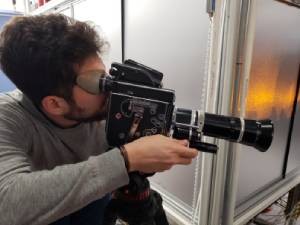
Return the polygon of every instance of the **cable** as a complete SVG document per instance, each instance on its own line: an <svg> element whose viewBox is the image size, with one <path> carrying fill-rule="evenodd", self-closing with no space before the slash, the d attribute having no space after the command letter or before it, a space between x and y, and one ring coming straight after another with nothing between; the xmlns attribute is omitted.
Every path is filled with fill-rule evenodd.
<svg viewBox="0 0 300 225"><path fill-rule="evenodd" d="M207 46L205 56L204 75L202 79L202 84L204 84L202 87L200 108L203 109L205 108L206 100L207 87L208 75L210 68L210 56L212 47L213 23L213 17L210 16L209 19L208 35ZM193 192L192 209L191 225L197 224L196 223L199 218L199 213L200 215L199 209L201 202L201 194L199 190L199 183L200 177L199 173L200 167L200 156L198 156L196 160L194 182Z"/></svg>

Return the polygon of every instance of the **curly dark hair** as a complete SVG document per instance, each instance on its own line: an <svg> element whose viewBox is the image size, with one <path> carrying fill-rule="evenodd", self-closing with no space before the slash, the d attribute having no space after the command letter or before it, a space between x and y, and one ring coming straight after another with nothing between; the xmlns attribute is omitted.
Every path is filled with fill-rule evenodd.
<svg viewBox="0 0 300 225"><path fill-rule="evenodd" d="M60 96L68 100L72 100L72 89L77 75L74 69L74 65L82 63L86 58L94 54L100 54L107 42L100 38L95 28L88 24L83 22L77 21L66 16L58 14L48 14L50 15L28 16L20 16L12 18L5 26L0 35L0 62L2 70L15 85L36 104L40 105L41 101L45 96L52 95Z"/></svg>

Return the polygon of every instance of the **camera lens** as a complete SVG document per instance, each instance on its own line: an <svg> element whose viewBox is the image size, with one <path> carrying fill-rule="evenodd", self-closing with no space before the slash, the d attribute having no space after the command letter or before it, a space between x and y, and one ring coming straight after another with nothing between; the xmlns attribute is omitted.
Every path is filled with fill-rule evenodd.
<svg viewBox="0 0 300 225"><path fill-rule="evenodd" d="M203 132L203 135L214 137L240 143L246 145L254 147L262 152L266 151L270 146L272 142L273 136L273 124L271 120L252 120L234 117L219 115L208 113L200 113L199 111L195 111L187 109L177 108L175 111L174 120L173 122L175 125L173 129L174 131L174 137L180 139L185 138L192 141L195 139L196 141L201 136L196 134Z"/></svg>

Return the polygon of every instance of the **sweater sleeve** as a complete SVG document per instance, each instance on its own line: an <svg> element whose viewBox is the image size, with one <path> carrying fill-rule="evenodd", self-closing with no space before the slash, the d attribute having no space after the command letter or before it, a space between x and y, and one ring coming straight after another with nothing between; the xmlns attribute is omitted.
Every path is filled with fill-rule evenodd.
<svg viewBox="0 0 300 225"><path fill-rule="evenodd" d="M94 156L81 163L58 166L51 170L31 171L30 160L26 152L26 143L20 140L24 140L24 132L20 132L20 128L16 122L8 119L4 122L3 118L0 118L0 220L0 224L21 225L41 225L48 224L83 207L91 202L100 198L106 194L128 183L129 179L126 170L123 159L118 149L113 149L98 156Z"/></svg>

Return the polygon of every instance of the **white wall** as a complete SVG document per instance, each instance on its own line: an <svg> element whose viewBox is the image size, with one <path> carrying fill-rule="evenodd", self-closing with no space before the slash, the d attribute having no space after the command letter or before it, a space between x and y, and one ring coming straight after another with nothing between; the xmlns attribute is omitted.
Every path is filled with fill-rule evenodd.
<svg viewBox="0 0 300 225"><path fill-rule="evenodd" d="M127 0L125 6L125 57L130 58L156 69L164 73L164 78L163 82L165 87L176 90L176 106L194 109L198 109L202 107L201 105L203 85L205 56L207 44L208 28L209 20L205 10L205 1L191 0L187 1L175 0ZM176 166L170 171L154 175L151 181L157 184L178 199L191 206L192 204L194 180L194 171L195 169L194 164L190 166Z"/></svg>
<svg viewBox="0 0 300 225"><path fill-rule="evenodd" d="M1 10L14 11L23 12L24 14L25 9L24 0L16 0L16 3L15 8L13 4L12 5L12 0L1 0L0 5L0 12Z"/></svg>
<svg viewBox="0 0 300 225"><path fill-rule="evenodd" d="M83 21L92 21L98 28L100 35L104 36L108 40L110 44L110 48L104 56L104 63L108 69L112 61L120 62L122 61L121 42L121 1L117 0L87 0L74 4L74 18Z"/></svg>

